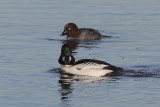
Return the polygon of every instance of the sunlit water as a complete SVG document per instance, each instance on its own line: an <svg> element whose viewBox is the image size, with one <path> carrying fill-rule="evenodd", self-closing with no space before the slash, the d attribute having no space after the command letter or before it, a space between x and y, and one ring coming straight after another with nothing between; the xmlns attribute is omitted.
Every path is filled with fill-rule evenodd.
<svg viewBox="0 0 160 107"><path fill-rule="evenodd" d="M160 17L160 1L156 0L118 0L114 1L108 0L81 0L77 1L73 0L66 0L62 1L52 0L1 0L0 3L0 106L3 107L79 107L137 107L159 107L160 103L160 84L159 80L160 72L160 35L160 25L159 21ZM134 70L137 73L129 73L122 76L106 78L102 78L73 75L61 74L58 70L61 66L57 61L60 54L61 47L65 42L66 37L60 37L59 34L62 33L64 25L69 22L74 22L80 27L94 28L101 31L102 34L114 36L111 38L103 38L103 40L79 42L71 42L69 43L72 47L76 60L87 58L92 58L105 61L113 65L128 69Z"/></svg>

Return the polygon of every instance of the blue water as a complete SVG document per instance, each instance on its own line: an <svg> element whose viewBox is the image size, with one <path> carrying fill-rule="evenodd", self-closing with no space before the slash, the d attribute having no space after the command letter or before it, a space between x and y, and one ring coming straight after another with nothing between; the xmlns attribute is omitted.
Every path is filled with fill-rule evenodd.
<svg viewBox="0 0 160 107"><path fill-rule="evenodd" d="M90 107L88 106L95 107L142 107L159 107L160 103L160 80L159 82L160 74L160 35L160 25L159 21L160 17L160 1L156 0L97 0L81 0L77 1L73 0L25 0L1 0L0 3L0 106L3 107ZM74 51L74 55L77 60L84 58L92 58L105 61L113 65L128 69L135 70L135 74L129 73L122 76L106 78L100 78L81 76L76 75L72 76L64 75L60 74L58 70L61 66L57 61L60 54L61 47L65 42L66 37L60 37L64 27L68 22L75 22L80 28L82 27L93 28L101 31L102 34L114 36L111 38L104 38L101 40L70 43Z"/></svg>

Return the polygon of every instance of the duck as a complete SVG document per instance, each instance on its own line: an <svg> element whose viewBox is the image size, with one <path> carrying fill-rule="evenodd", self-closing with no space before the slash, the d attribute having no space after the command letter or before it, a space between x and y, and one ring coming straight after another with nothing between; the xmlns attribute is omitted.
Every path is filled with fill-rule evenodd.
<svg viewBox="0 0 160 107"><path fill-rule="evenodd" d="M64 30L60 35L61 36L67 35L67 40L83 40L81 41L86 40L86 41L89 40L99 40L103 37L110 37L112 36L104 35L103 35L99 32L97 32L99 31L91 28L78 28L76 24L74 23L69 23L65 25Z"/></svg>
<svg viewBox="0 0 160 107"><path fill-rule="evenodd" d="M69 45L68 44L64 44L61 49L61 53L59 58L58 61L62 66L60 69L60 71L70 74L77 75L93 76L96 77L107 77L118 76L123 74L123 69L119 67L114 66L106 62L100 60L94 59L81 59L75 62L75 58L73 57L71 49Z"/></svg>

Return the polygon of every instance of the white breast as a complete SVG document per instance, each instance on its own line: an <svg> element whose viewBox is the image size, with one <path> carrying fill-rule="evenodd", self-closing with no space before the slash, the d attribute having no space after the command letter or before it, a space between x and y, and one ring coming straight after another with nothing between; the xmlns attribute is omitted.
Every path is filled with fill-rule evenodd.
<svg viewBox="0 0 160 107"><path fill-rule="evenodd" d="M110 66L108 65L93 63L89 62L90 63L84 63L86 64L83 63L72 66L66 66L62 68L62 70L68 73L80 75L95 76L103 76L114 71L111 70L103 69L105 67Z"/></svg>

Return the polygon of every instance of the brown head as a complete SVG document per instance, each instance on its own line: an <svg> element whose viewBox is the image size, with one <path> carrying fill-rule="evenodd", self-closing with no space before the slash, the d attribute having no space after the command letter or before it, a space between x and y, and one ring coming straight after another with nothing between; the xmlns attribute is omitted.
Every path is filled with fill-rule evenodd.
<svg viewBox="0 0 160 107"><path fill-rule="evenodd" d="M65 25L64 30L62 33L61 35L60 33L60 36L67 35L69 37L73 37L73 38L78 36L78 32L79 33L77 25L73 23L69 23Z"/></svg>

